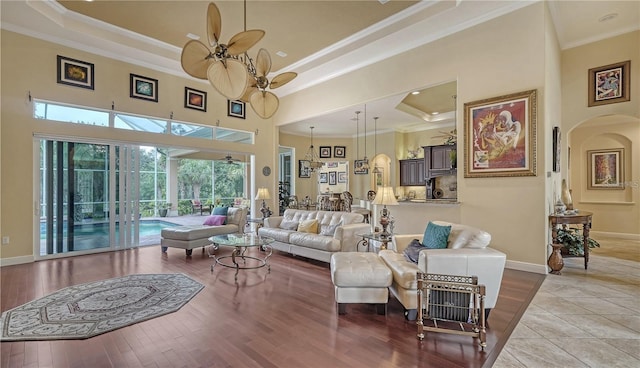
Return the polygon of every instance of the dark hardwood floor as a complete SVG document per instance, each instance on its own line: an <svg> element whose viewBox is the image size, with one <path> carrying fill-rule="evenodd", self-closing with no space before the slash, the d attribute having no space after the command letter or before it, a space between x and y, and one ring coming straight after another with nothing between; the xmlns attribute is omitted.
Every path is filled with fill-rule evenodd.
<svg viewBox="0 0 640 368"><path fill-rule="evenodd" d="M404 319L402 306L392 296L386 316L378 315L373 305L348 305L346 316L337 314L328 264L275 252L271 259L271 273L266 268L239 272L237 285L234 281L234 270L220 267L210 272L211 259L196 249L190 258L182 250L170 249L163 255L157 245L131 250L59 259L0 268L0 309L5 311L66 286L137 273L184 273L204 284L205 288L179 311L85 340L67 340L36 342L4 342L0 344L0 363L5 367L305 367L491 367L524 310L544 279L543 275L505 269L498 302L488 319L487 348L483 353L472 337L428 332L423 342L416 339L416 324Z"/></svg>

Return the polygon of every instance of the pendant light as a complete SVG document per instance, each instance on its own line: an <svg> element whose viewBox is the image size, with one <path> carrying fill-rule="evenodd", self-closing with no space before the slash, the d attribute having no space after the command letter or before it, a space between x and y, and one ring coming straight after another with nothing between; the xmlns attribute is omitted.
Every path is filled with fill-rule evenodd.
<svg viewBox="0 0 640 368"><path fill-rule="evenodd" d="M364 156L363 160L362 169L363 169L368 171L370 167L369 162L366 151L367 149L367 124L366 103L364 106Z"/></svg>
<svg viewBox="0 0 640 368"><path fill-rule="evenodd" d="M374 165L374 169L371 171L375 174L380 173L380 170L377 164L377 158L376 160L377 154L377 119L380 117L374 117Z"/></svg>

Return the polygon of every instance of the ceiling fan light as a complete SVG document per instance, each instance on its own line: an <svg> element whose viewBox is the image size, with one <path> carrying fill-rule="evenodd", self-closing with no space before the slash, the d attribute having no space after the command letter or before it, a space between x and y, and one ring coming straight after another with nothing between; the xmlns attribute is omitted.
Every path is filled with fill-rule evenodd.
<svg viewBox="0 0 640 368"><path fill-rule="evenodd" d="M207 75L208 79L214 88L225 97L231 100L236 100L243 96L246 90L249 76L246 71L245 65L240 61L232 59L227 59L225 64L218 62L211 64L207 70Z"/></svg>

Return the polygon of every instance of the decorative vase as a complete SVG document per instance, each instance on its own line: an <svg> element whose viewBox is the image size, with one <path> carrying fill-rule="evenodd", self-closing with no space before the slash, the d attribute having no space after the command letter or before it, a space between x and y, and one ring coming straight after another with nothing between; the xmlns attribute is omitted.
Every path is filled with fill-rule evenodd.
<svg viewBox="0 0 640 368"><path fill-rule="evenodd" d="M573 210L573 205L571 193L570 189L569 189L565 178L562 181L561 193L561 197L562 201L566 207L566 210Z"/></svg>
<svg viewBox="0 0 640 368"><path fill-rule="evenodd" d="M559 214L561 215L565 213L566 207L562 200L560 199L558 199L555 204L554 210L555 208L555 214Z"/></svg>
<svg viewBox="0 0 640 368"><path fill-rule="evenodd" d="M561 252L562 247L563 249L563 244L552 243L553 250L548 260L547 264L551 269L550 273L553 274L560 275L560 272L564 265L563 258Z"/></svg>

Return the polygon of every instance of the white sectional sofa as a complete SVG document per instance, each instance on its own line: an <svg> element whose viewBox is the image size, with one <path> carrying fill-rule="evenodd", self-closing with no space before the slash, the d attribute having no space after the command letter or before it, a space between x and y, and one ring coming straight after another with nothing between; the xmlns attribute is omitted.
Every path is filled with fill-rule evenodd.
<svg viewBox="0 0 640 368"><path fill-rule="evenodd" d="M489 247L492 235L482 230L464 225L439 221L433 221L436 225L451 226L446 249L424 249L419 252L418 264L408 261L403 253L413 239L422 240L424 234L393 235L392 249L379 251L379 255L391 270L393 274L393 281L390 287L391 292L405 308L407 319L412 320L416 318L418 302L417 297L417 272L478 277L478 283L486 286L485 311L487 318L490 311L496 304L506 261L506 254Z"/></svg>
<svg viewBox="0 0 640 368"><path fill-rule="evenodd" d="M222 225L188 225L169 228L165 228L161 230L161 244L162 252L166 252L167 247L172 247L185 249L187 256L191 255L193 248L204 247L212 243L207 239L212 236L219 235L239 233L243 233L246 222L248 208L229 207L227 211L226 223Z"/></svg>
<svg viewBox="0 0 640 368"><path fill-rule="evenodd" d="M357 243L362 239L358 235L370 232L370 225L364 223L362 214L338 211L326 211L287 209L282 216L265 218L264 226L258 229L258 235L269 237L275 240L271 245L275 249L297 255L330 263L332 253L341 252L357 252ZM316 220L318 225L315 233L297 231L300 223L309 220Z"/></svg>

